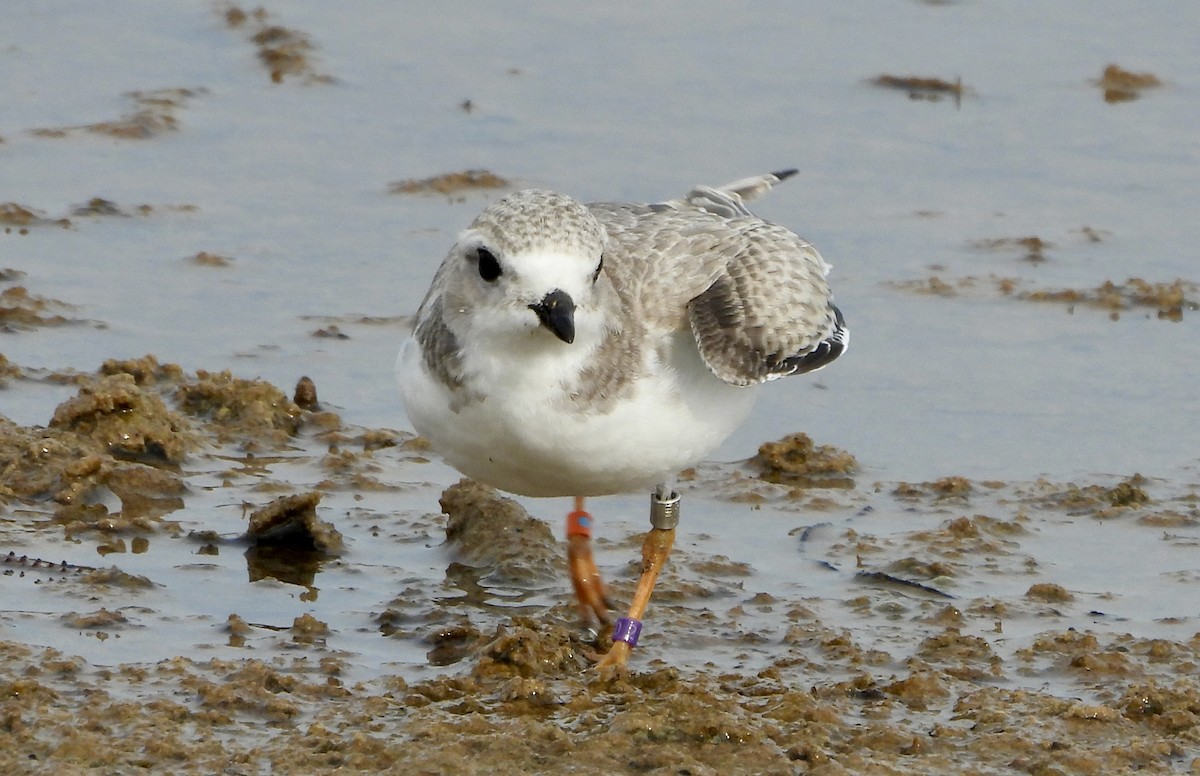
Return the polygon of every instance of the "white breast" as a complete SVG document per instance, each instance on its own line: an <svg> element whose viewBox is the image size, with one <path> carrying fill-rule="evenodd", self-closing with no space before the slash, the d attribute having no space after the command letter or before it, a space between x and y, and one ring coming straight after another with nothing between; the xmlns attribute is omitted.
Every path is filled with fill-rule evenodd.
<svg viewBox="0 0 1200 776"><path fill-rule="evenodd" d="M591 354L591 348L564 345L547 356L546 352L506 353L506 358L494 358L478 351L463 356L473 384L481 386L483 399L456 397L427 371L416 342L409 340L401 351L396 368L401 391L412 424L450 464L468 476L501 489L528 496L595 496L648 488L707 456L742 423L752 406L755 389L730 386L716 378L703 363L689 333L680 331L663 351L669 354L663 364L648 353L643 375L622 400L591 408L578 406L564 391Z"/></svg>

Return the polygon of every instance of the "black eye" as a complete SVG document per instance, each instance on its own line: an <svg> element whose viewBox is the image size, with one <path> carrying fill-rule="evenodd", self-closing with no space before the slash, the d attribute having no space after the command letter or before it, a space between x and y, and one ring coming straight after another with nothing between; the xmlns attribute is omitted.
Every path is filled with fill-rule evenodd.
<svg viewBox="0 0 1200 776"><path fill-rule="evenodd" d="M502 270L495 256L486 248L481 247L477 249L478 270L480 277L487 282L493 282L502 274Z"/></svg>
<svg viewBox="0 0 1200 776"><path fill-rule="evenodd" d="M592 284L596 282L603 268L603 257L602 255L595 271L593 272L591 280L592 280Z"/></svg>

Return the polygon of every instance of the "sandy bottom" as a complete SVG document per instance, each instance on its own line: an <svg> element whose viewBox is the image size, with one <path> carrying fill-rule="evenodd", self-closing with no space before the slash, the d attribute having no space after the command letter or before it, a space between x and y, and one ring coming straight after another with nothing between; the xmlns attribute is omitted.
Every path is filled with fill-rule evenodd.
<svg viewBox="0 0 1200 776"><path fill-rule="evenodd" d="M853 456L797 436L765 446L759 457L739 465L701 467L684 477L684 492L715 492L727 504L819 516L794 535L799 574L832 579L824 589L758 590L754 564L681 542L652 602L647 639L624 676L600 677L591 667L601 642L579 626L569 596L561 542L549 527L495 492L465 481L442 494L443 514L363 515L323 505L388 490L389 466L421 467L427 456L420 441L389 430L350 428L321 407L311 383L290 398L274 386L221 373L189 373L149 358L105 364L98 374L37 374L0 361L6 380L26 387L79 385L43 429L0 421L0 546L6 640L0 642L0 772L308 773L325 772L485 773L810 774L976 773L1084 774L1200 772L1200 633L1196 633L1196 572L1158 569L1171 577L1141 593L1176 599L1180 614L1124 623L1104 611L1129 596L1114 568L1111 590L1095 590L1062 569L1064 531L1118 527L1117 541L1155 543L1194 559L1200 516L1195 486L1128 476L1090 484L972 482L957 477L919 484L857 482ZM139 552L185 545L191 559L244 548L252 581L270 578L318 594L312 580L370 554L371 539L389 546L432 540L454 559L442 579L413 574L392 585L390 604L367 613L304 615L271 630L237 613L259 590L244 583L216 630L225 641L218 657L182 641L175 657L102 666L72 654L76 638L117 639L141 617L169 639L189 612L154 612L154 590L186 584L186 573L167 570L153 580L121 568ZM425 654L424 676L407 678L335 645L338 634L356 632ZM264 470L284 455L317 466L322 478L307 489L244 474L253 456ZM205 529L204 498L249 502L245 535ZM601 548L632 561L611 580L614 599L627 601L636 576L640 535L632 533ZM41 556L66 541L95 547L104 564L80 566ZM49 617L31 602L47 588L76 602L70 612ZM241 464L216 477L200 463L237 456ZM23 629L49 619L56 628L24 642Z"/></svg>

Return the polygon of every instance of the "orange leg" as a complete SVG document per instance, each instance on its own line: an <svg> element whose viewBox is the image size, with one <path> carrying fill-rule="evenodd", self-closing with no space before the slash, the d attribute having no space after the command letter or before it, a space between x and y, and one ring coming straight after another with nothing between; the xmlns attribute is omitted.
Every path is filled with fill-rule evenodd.
<svg viewBox="0 0 1200 776"><path fill-rule="evenodd" d="M597 666L598 671L609 674L623 670L641 631L641 620L649 603L655 584L672 548L678 516L679 495L673 492L664 497L661 492L652 496L651 521L653 528L645 535L642 551L642 572L627 617L619 619L614 629L613 645Z"/></svg>
<svg viewBox="0 0 1200 776"><path fill-rule="evenodd" d="M568 567L582 617L589 623L594 619L605 625L610 622L609 610L611 606L592 553L591 536L592 516L584 509L584 497L575 497L575 508L567 517Z"/></svg>

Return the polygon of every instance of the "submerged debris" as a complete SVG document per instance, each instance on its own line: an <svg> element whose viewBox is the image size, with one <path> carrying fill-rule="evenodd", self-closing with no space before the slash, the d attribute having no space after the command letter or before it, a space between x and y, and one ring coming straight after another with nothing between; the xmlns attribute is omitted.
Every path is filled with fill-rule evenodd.
<svg viewBox="0 0 1200 776"><path fill-rule="evenodd" d="M903 76L898 76L887 74L882 74L871 80L872 84L886 88L904 91L911 100L918 100L937 101L947 94L953 96L956 105L960 104L962 97L966 90L960 77L950 81L935 77Z"/></svg>
<svg viewBox="0 0 1200 776"><path fill-rule="evenodd" d="M509 181L487 170L467 170L461 172L449 173L422 179L408 179L395 182L389 185L390 193L405 194L425 194L432 193L446 195L453 195L471 191L503 188L511 185Z"/></svg>
<svg viewBox="0 0 1200 776"><path fill-rule="evenodd" d="M66 303L32 294L23 286L12 286L0 293L0 331L9 332L34 329L45 326L59 326L83 323L84 321L67 317L54 310L70 311L75 307Z"/></svg>
<svg viewBox="0 0 1200 776"><path fill-rule="evenodd" d="M0 225L5 226L6 233L13 227L17 227L22 234L26 233L29 226L53 225L65 228L70 227L70 220L65 218L55 219L44 217L35 210L13 202L0 203Z"/></svg>
<svg viewBox="0 0 1200 776"><path fill-rule="evenodd" d="M1035 235L1021 237L1007 238L995 238L979 240L973 243L972 247L984 250L1010 250L1015 248L1024 251L1023 260L1033 264L1039 264L1047 260L1046 251L1055 245Z"/></svg>
<svg viewBox="0 0 1200 776"><path fill-rule="evenodd" d="M1016 278L992 275L985 277L967 276L947 280L935 274L927 279L889 282L888 286L911 293L947 297L966 295L981 288L993 287L1000 295L1023 301L1064 303L1072 314L1077 305L1107 310L1111 320L1119 320L1121 311L1139 308L1152 308L1159 319L1175 322L1182 321L1185 312L1200 310L1200 284L1182 279L1166 282L1155 282L1137 278L1130 278L1121 283L1109 280L1094 288L1038 289L1025 288L1025 282ZM1025 257L1031 261L1044 261L1044 257L1035 259L1032 252Z"/></svg>
<svg viewBox="0 0 1200 776"><path fill-rule="evenodd" d="M1104 517L1153 503L1145 488L1149 481L1139 474L1135 474L1110 487L1097 484L1081 486L1069 483L1064 486L1040 481L1036 483L1031 497L1040 506L1047 508L1065 509L1077 514L1089 514L1099 517Z"/></svg>
<svg viewBox="0 0 1200 776"><path fill-rule="evenodd" d="M126 94L134 102L134 110L114 120L82 125L35 129L30 132L35 136L46 138L60 138L81 132L106 135L113 138L139 140L150 139L180 128L176 113L189 100L207 91L203 89L168 88L150 91L136 91Z"/></svg>
<svg viewBox="0 0 1200 776"><path fill-rule="evenodd" d="M258 60L268 70L272 83L282 83L286 77L297 77L307 84L328 84L336 81L333 77L317 72L311 61L311 55L315 47L306 33L269 22L269 13L261 6L248 13L236 5L228 4L218 8L230 30L247 28L249 40L256 46Z"/></svg>
<svg viewBox="0 0 1200 776"><path fill-rule="evenodd" d="M971 481L964 477L958 476L948 476L935 481L916 484L904 482L898 483L893 493L899 499L918 499L931 494L935 503L951 500L956 501L966 501L974 489Z"/></svg>
<svg viewBox="0 0 1200 776"><path fill-rule="evenodd" d="M857 571L856 578L881 586L895 587L905 591L915 591L927 594L935 597L951 599L955 596L923 583L900 577L881 571Z"/></svg>
<svg viewBox="0 0 1200 776"><path fill-rule="evenodd" d="M1162 86L1162 81L1152 73L1137 73L1126 70L1115 64L1108 64L1100 77L1092 82L1102 89L1105 102L1112 104L1137 100L1145 90Z"/></svg>
<svg viewBox="0 0 1200 776"><path fill-rule="evenodd" d="M148 589L154 587L155 583L145 576L128 573L115 566L95 569L84 572L81 577L84 583L101 587L113 587L132 592Z"/></svg>
<svg viewBox="0 0 1200 776"><path fill-rule="evenodd" d="M11 363L3 353L0 353L0 389L6 388L8 379L19 379L23 373L20 367Z"/></svg>
<svg viewBox="0 0 1200 776"><path fill-rule="evenodd" d="M1197 285L1180 279L1167 283L1146 281L1140 278L1130 278L1123 283L1116 283L1110 280L1093 289L1075 289L1030 291L1017 296L1031 301L1043 301L1065 303L1069 305L1082 304L1111 310L1110 317L1116 320L1119 316L1119 311L1135 307L1148 307L1156 309L1157 318L1176 322L1181 321L1185 310L1194 311L1200 309L1200 297L1195 296L1200 290Z"/></svg>
<svg viewBox="0 0 1200 776"><path fill-rule="evenodd" d="M213 267L222 268L234 265L234 259L205 251L200 251L187 259L190 263L204 267Z"/></svg>

